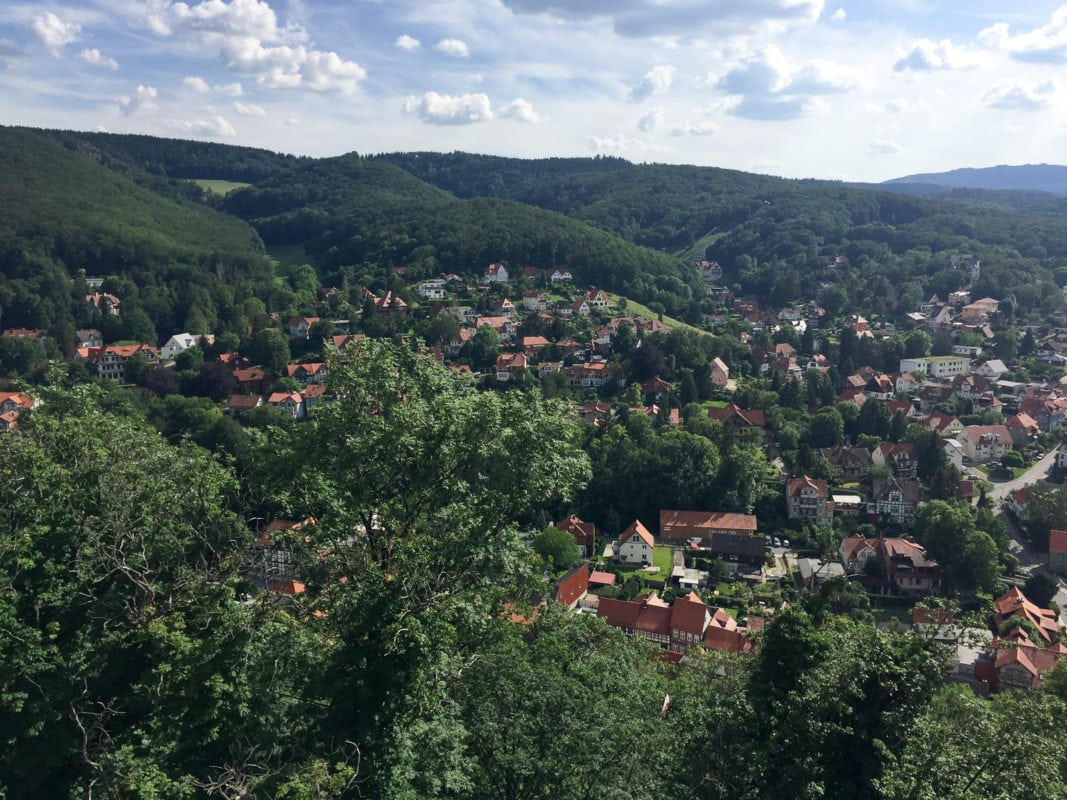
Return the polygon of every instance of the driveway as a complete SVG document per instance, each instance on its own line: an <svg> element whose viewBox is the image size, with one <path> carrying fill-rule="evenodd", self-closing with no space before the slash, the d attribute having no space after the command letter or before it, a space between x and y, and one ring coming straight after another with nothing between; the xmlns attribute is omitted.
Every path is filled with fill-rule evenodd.
<svg viewBox="0 0 1067 800"><path fill-rule="evenodd" d="M1018 478L1001 483L994 483L992 489L989 493L989 497L999 504L1005 498L1013 491L1036 483L1046 478L1054 465L1059 446L1057 446Z"/></svg>

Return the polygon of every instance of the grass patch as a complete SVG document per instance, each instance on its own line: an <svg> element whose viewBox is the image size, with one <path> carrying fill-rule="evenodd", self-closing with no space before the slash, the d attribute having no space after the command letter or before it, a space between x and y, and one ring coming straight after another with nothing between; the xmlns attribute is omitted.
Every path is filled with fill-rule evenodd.
<svg viewBox="0 0 1067 800"><path fill-rule="evenodd" d="M625 570L620 569L619 575L622 582L634 574L657 580L668 580L673 568L673 549L669 546L655 546L653 552L652 566L659 567L659 573L647 573L643 567L637 565Z"/></svg>
<svg viewBox="0 0 1067 800"><path fill-rule="evenodd" d="M266 247L268 254L275 262L279 272L287 274L289 269L305 264L315 266L314 259L307 254L302 243L288 245L278 245Z"/></svg>
<svg viewBox="0 0 1067 800"><path fill-rule="evenodd" d="M640 316L649 319L658 319L659 315L644 305L629 298L625 298L627 302L626 314ZM682 329L692 331L704 335L711 335L709 332L663 314L663 324L670 329ZM618 300L624 296L608 293L609 301L617 308Z"/></svg>
<svg viewBox="0 0 1067 800"><path fill-rule="evenodd" d="M912 612L912 608L883 608L872 608L873 615L877 623L886 623L895 620L906 627L911 627Z"/></svg>
<svg viewBox="0 0 1067 800"><path fill-rule="evenodd" d="M707 248L720 238L726 234L716 230L707 234L696 242L691 246L676 253L675 256L684 258L688 260L698 257L704 257Z"/></svg>
<svg viewBox="0 0 1067 800"><path fill-rule="evenodd" d="M192 179L192 182L196 184L206 191L217 195L224 196L234 190L246 187L251 185L250 183L211 179Z"/></svg>

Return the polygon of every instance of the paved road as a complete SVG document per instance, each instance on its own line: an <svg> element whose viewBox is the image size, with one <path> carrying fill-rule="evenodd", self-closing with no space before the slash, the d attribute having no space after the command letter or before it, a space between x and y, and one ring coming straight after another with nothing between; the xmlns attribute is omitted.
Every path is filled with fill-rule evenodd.
<svg viewBox="0 0 1067 800"><path fill-rule="evenodd" d="M989 495L994 501L998 503L1008 496L1014 490L1034 484L1045 479L1055 463L1056 454L1060 447L1056 447L1018 478L1001 483L995 483Z"/></svg>

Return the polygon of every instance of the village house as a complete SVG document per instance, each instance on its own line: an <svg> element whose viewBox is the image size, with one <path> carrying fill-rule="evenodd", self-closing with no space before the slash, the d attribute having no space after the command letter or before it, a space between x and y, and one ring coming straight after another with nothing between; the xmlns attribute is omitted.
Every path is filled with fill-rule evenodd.
<svg viewBox="0 0 1067 800"><path fill-rule="evenodd" d="M311 329L314 324L320 321L319 317L301 316L293 316L288 321L287 325L289 336L293 338L307 339Z"/></svg>
<svg viewBox="0 0 1067 800"><path fill-rule="evenodd" d="M658 597L655 592L648 592L628 601L611 598L600 598L597 615L610 625L622 629L628 636L640 636L666 648L676 662L689 648L700 647L737 653L749 651L752 645L738 629L736 621L725 610L717 609L713 615L695 592L675 599L673 605L669 605Z"/></svg>
<svg viewBox="0 0 1067 800"><path fill-rule="evenodd" d="M940 567L937 562L929 558L921 545L906 539L881 537L868 539L859 534L854 534L842 541L840 549L841 561L849 575L863 576L863 583L868 589L887 593L917 596L929 595L940 587Z"/></svg>
<svg viewBox="0 0 1067 800"><path fill-rule="evenodd" d="M788 518L804 520L819 526L827 526L832 524L833 510L833 503L830 499L826 481L813 479L805 475L801 477L790 479L787 484L786 496Z"/></svg>
<svg viewBox="0 0 1067 800"><path fill-rule="evenodd" d="M545 293L538 289L532 289L524 292L522 303L524 309L528 311L537 312L546 310L547 300Z"/></svg>
<svg viewBox="0 0 1067 800"><path fill-rule="evenodd" d="M872 489L868 503L868 513L875 515L881 521L889 521L901 527L910 527L914 524L921 492L918 482L913 480L902 480L894 477L876 479L872 481Z"/></svg>
<svg viewBox="0 0 1067 800"><path fill-rule="evenodd" d="M574 609L581 599L588 594L590 570L588 563L583 562L570 570L563 576L556 581L554 589L554 599L556 603Z"/></svg>
<svg viewBox="0 0 1067 800"><path fill-rule="evenodd" d="M766 418L763 410L755 409L743 409L732 403L724 408L709 408L708 415L710 419L719 422L729 429L744 431L758 431L761 436L766 432Z"/></svg>
<svg viewBox="0 0 1067 800"><path fill-rule="evenodd" d="M1057 613L1050 609L1041 608L1031 602L1019 588L1013 586L994 602L993 628L997 631L1002 631L1006 622L1014 618L1030 622L1039 635L1041 642L1033 642L1039 645L1048 645L1058 640L1061 632Z"/></svg>
<svg viewBox="0 0 1067 800"><path fill-rule="evenodd" d="M92 306L101 312L113 315L118 315L120 311L121 300L114 295L109 293L93 293L85 296L86 303Z"/></svg>
<svg viewBox="0 0 1067 800"><path fill-rule="evenodd" d="M547 277L549 282L554 285L561 283L573 281L572 273L566 269L556 267L548 270Z"/></svg>
<svg viewBox="0 0 1067 800"><path fill-rule="evenodd" d="M162 360L167 361L171 360L179 353L198 345L200 337L187 333L180 333L172 335L159 351L159 355Z"/></svg>
<svg viewBox="0 0 1067 800"><path fill-rule="evenodd" d="M75 331L74 343L76 348L96 348L103 347L105 343L102 335L100 331L95 329L81 329Z"/></svg>
<svg viewBox="0 0 1067 800"><path fill-rule="evenodd" d="M327 374L327 365L322 362L310 362L286 366L286 377L292 378L305 385L312 383L320 383L324 382Z"/></svg>
<svg viewBox="0 0 1067 800"><path fill-rule="evenodd" d="M1048 562L1051 569L1062 576L1067 576L1067 530L1050 530L1049 537L1049 558Z"/></svg>
<svg viewBox="0 0 1067 800"><path fill-rule="evenodd" d="M595 538L598 532L595 524L591 522L585 522L573 514L555 523L554 527L559 530L570 533L574 539L582 558L588 558L594 554Z"/></svg>
<svg viewBox="0 0 1067 800"><path fill-rule="evenodd" d="M873 464L877 466L890 466L897 477L911 479L916 477L918 465L918 460L914 445L910 443L900 443L882 442L871 454Z"/></svg>
<svg viewBox="0 0 1067 800"><path fill-rule="evenodd" d="M965 427L963 432L958 438L963 447L965 457L975 464L983 464L1000 460L1006 452L1012 449L1013 443L1011 434L1005 425L973 425Z"/></svg>
<svg viewBox="0 0 1067 800"><path fill-rule="evenodd" d="M1036 421L1026 413L1019 413L1008 418L1004 424L1011 436L1013 447L1021 450L1040 433L1040 427Z"/></svg>
<svg viewBox="0 0 1067 800"><path fill-rule="evenodd" d="M238 392L246 394L262 394L273 381L273 378L261 368L234 369L233 376L237 384Z"/></svg>
<svg viewBox="0 0 1067 800"><path fill-rule="evenodd" d="M817 450L819 457L824 458L828 461L832 469L836 480L844 482L855 482L864 479L873 463L870 451L863 447L836 446L831 448L824 448Z"/></svg>
<svg viewBox="0 0 1067 800"><path fill-rule="evenodd" d="M504 382L515 376L521 370L525 370L528 365L528 361L527 356L523 353L505 353L498 356L496 360L496 380Z"/></svg>
<svg viewBox="0 0 1067 800"><path fill-rule="evenodd" d="M417 295L421 298L429 300L443 300L446 296L446 287L444 279L433 279L419 283L416 288Z"/></svg>
<svg viewBox="0 0 1067 800"><path fill-rule="evenodd" d="M113 345L100 348L87 348L77 351L75 357L85 358L94 365L100 378L118 382L125 380L125 371L128 363L133 357L141 356L145 357L147 365L158 365L157 349L153 345L143 344L132 345Z"/></svg>
<svg viewBox="0 0 1067 800"><path fill-rule="evenodd" d="M616 559L625 563L647 565L652 563L655 543L652 535L639 520L635 520L621 533L614 550Z"/></svg>
<svg viewBox="0 0 1067 800"><path fill-rule="evenodd" d="M729 368L721 358L717 356L711 360L710 369L710 379L713 386L720 389L727 387L729 380Z"/></svg>
<svg viewBox="0 0 1067 800"><path fill-rule="evenodd" d="M303 395L299 392L276 392L270 394L267 400L268 404L288 414L294 419L303 419L306 415L306 407Z"/></svg>
<svg viewBox="0 0 1067 800"><path fill-rule="evenodd" d="M480 281L481 284L486 285L497 283L506 283L509 279L509 272L501 262L495 262L488 265Z"/></svg>

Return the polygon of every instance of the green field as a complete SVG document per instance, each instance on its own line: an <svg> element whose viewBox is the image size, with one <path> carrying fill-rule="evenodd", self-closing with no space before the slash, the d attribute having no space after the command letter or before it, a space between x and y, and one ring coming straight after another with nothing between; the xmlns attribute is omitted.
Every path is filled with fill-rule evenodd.
<svg viewBox="0 0 1067 800"><path fill-rule="evenodd" d="M644 305L629 298L625 298L627 302L626 314L632 316L636 315L650 319L658 319L659 315ZM704 335L711 335L709 332L663 314L662 323L670 329L684 329ZM617 309L618 300L624 296L608 293L609 300Z"/></svg>
<svg viewBox="0 0 1067 800"><path fill-rule="evenodd" d="M716 230L707 234L696 242L691 246L674 254L689 260L699 257L704 257L707 248L724 235L724 233Z"/></svg>
<svg viewBox="0 0 1067 800"><path fill-rule="evenodd" d="M276 267L279 274L287 274L291 268L305 264L315 265L314 259L307 254L303 243L288 245L272 245L267 247L268 254L276 263Z"/></svg>
<svg viewBox="0 0 1067 800"><path fill-rule="evenodd" d="M246 187L252 184L247 183L213 179L192 179L192 182L203 188L207 192L223 196L237 189Z"/></svg>

